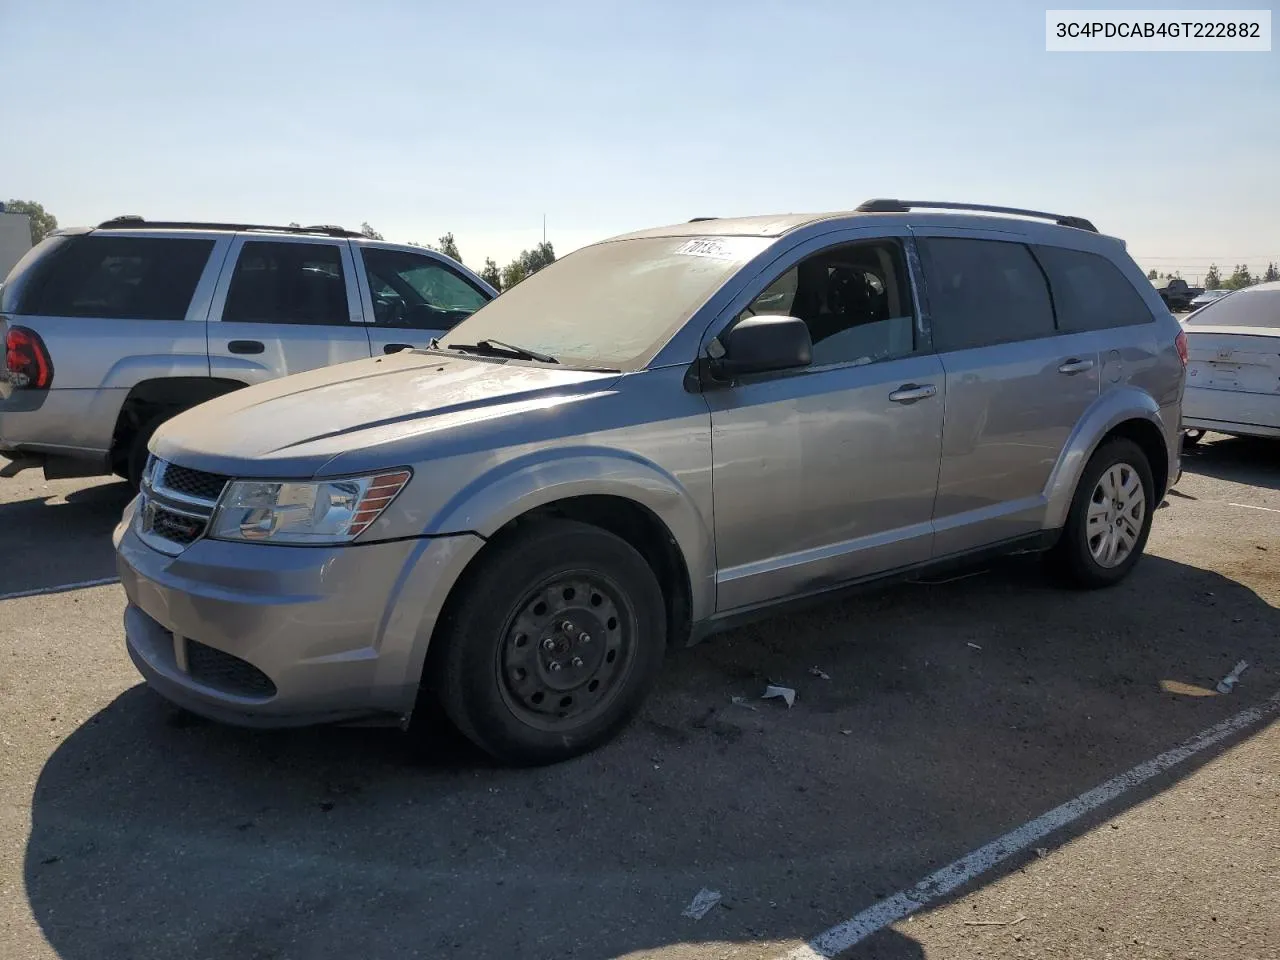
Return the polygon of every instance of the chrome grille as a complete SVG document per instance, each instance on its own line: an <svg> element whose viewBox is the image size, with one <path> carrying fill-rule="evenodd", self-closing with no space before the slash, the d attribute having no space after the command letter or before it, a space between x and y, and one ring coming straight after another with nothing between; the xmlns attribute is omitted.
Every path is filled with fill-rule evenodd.
<svg viewBox="0 0 1280 960"><path fill-rule="evenodd" d="M153 458L145 471L138 511L138 534L151 548L175 556L204 535L218 499L229 478L181 466Z"/></svg>

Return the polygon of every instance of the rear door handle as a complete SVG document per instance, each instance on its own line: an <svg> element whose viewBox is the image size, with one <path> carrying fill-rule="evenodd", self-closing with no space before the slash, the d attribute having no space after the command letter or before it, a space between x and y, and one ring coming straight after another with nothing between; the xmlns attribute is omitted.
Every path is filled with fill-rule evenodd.
<svg viewBox="0 0 1280 960"><path fill-rule="evenodd" d="M937 391L935 386L931 384L918 385L909 383L902 386L889 394L889 398L892 402L901 403L912 403L935 396Z"/></svg>
<svg viewBox="0 0 1280 960"><path fill-rule="evenodd" d="M1058 367L1058 371L1064 374L1071 375L1090 370L1095 366L1095 362L1091 359L1083 359L1073 358L1064 362Z"/></svg>
<svg viewBox="0 0 1280 960"><path fill-rule="evenodd" d="M384 354L392 354L403 351L414 349L413 345L404 343L389 343L383 346L383 350Z"/></svg>
<svg viewBox="0 0 1280 960"><path fill-rule="evenodd" d="M228 348L231 353L240 354L259 354L263 353L265 348L262 342L254 340L233 340L228 343Z"/></svg>

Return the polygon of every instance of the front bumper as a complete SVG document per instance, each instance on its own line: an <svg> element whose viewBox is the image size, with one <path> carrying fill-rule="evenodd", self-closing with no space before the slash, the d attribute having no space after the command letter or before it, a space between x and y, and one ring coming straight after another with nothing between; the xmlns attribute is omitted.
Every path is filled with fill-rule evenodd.
<svg viewBox="0 0 1280 960"><path fill-rule="evenodd" d="M415 701L427 644L450 586L484 541L469 535L323 548L274 546L198 540L176 557L163 554L144 544L134 532L132 504L114 535L118 571L129 601L124 620L128 652L147 683L170 701L215 720L247 726L293 726L381 717L407 719Z"/></svg>

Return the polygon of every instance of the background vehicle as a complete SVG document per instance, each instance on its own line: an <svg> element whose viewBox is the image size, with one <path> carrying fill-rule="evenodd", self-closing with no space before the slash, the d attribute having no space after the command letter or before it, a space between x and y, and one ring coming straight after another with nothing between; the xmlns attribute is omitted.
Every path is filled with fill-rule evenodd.
<svg viewBox="0 0 1280 960"><path fill-rule="evenodd" d="M1164 303L1171 312L1182 311L1189 309L1192 302L1195 298L1204 292L1203 288L1190 286L1186 281L1178 277L1151 281Z"/></svg>
<svg viewBox="0 0 1280 960"><path fill-rule="evenodd" d="M0 285L9 271L32 247L30 219L24 214L10 213L4 211L4 205L0 203Z"/></svg>
<svg viewBox="0 0 1280 960"><path fill-rule="evenodd" d="M1221 288L1210 290L1205 290L1194 297L1190 302L1189 309L1193 312L1230 294L1233 290Z"/></svg>
<svg viewBox="0 0 1280 960"><path fill-rule="evenodd" d="M1189 354L1187 385L1182 420L1193 442L1207 430L1241 436L1280 437L1280 281L1243 288L1196 312L1183 323Z"/></svg>
<svg viewBox="0 0 1280 960"><path fill-rule="evenodd" d="M1080 218L960 204L877 200L848 213L702 221L646 231L582 248L513 287L425 351L308 373L224 396L170 421L155 435L143 490L116 532L129 652L148 682L169 699L222 720L265 725L413 714L420 696L438 698L459 728L491 754L518 763L561 760L608 740L636 710L657 675L664 651L795 600L998 551L1045 550L1068 581L1089 588L1118 583L1140 559L1156 507L1177 474L1184 335L1122 246Z"/></svg>
<svg viewBox="0 0 1280 960"><path fill-rule="evenodd" d="M461 264L433 251L372 240L337 227L299 228L147 221L126 216L89 229L60 230L30 251L11 271L0 295L0 339L6 343L5 367L0 368L0 451L14 460L13 467L43 465L47 477L83 476L114 472L137 483L151 432L169 417L215 396L284 375L427 344L496 295L495 290Z"/></svg>

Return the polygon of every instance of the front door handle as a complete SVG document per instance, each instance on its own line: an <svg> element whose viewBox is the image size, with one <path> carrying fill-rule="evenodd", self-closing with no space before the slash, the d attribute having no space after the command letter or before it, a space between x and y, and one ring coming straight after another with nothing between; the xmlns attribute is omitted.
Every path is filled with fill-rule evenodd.
<svg viewBox="0 0 1280 960"><path fill-rule="evenodd" d="M413 345L404 343L389 343L383 346L383 350L384 354L392 354L403 351L414 349Z"/></svg>
<svg viewBox="0 0 1280 960"><path fill-rule="evenodd" d="M1065 374L1070 375L1090 370L1095 366L1095 362L1091 359L1084 359L1072 358L1062 363L1058 368L1058 372Z"/></svg>
<svg viewBox="0 0 1280 960"><path fill-rule="evenodd" d="M240 354L259 354L263 353L265 348L262 342L254 340L233 340L228 343L228 349L231 353Z"/></svg>
<svg viewBox="0 0 1280 960"><path fill-rule="evenodd" d="M889 394L889 398L892 402L901 403L912 403L935 396L937 391L935 386L931 384L918 385L909 383L902 386Z"/></svg>

